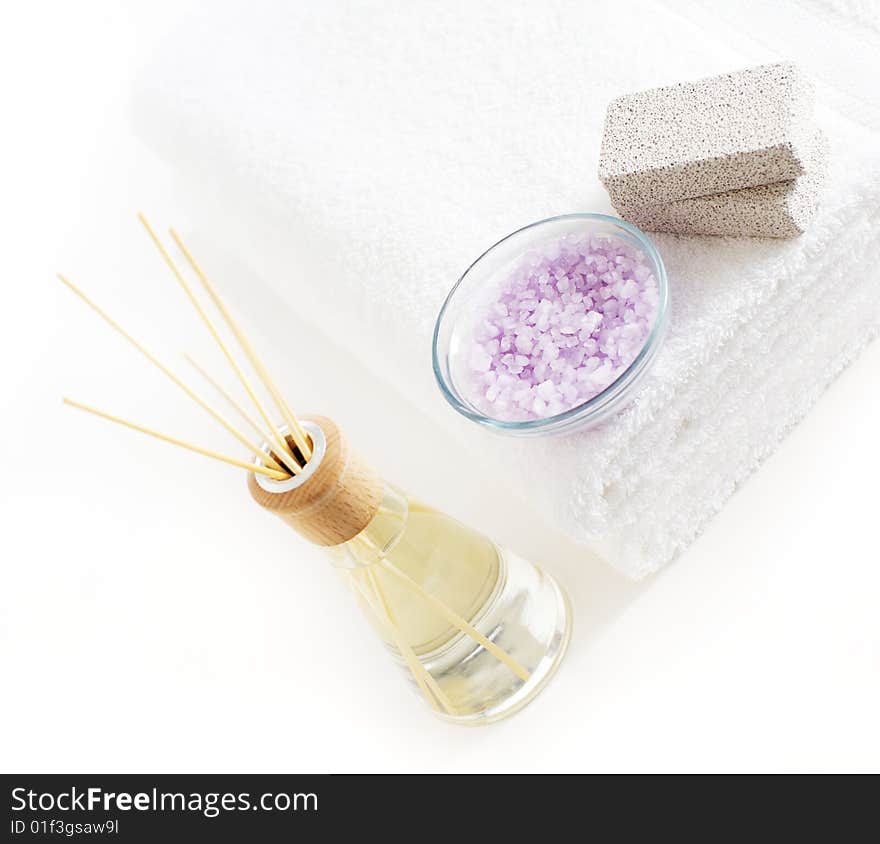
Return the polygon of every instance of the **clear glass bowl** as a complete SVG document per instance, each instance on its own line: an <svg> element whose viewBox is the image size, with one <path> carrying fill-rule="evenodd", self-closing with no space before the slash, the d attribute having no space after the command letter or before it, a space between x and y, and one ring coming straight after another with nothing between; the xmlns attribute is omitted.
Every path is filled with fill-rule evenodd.
<svg viewBox="0 0 880 844"><path fill-rule="evenodd" d="M580 213L557 216L533 223L510 234L484 252L464 273L450 292L438 315L433 336L433 369L440 390L452 407L468 419L498 432L518 436L533 436L565 433L599 424L632 399L638 383L654 359L661 344L666 329L669 297L667 276L661 257L650 239L636 227L620 219L601 214ZM472 341L474 324L473 315L480 310L487 296L505 273L528 252L572 233L615 237L638 249L651 267L657 282L659 299L653 324L642 348L626 369L606 388L588 400L556 415L522 421L510 421L486 415L467 398L464 356Z"/></svg>

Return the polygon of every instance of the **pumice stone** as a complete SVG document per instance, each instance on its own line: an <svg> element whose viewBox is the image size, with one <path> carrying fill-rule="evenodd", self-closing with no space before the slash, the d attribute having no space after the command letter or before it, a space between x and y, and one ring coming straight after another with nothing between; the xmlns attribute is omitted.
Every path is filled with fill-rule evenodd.
<svg viewBox="0 0 880 844"><path fill-rule="evenodd" d="M792 180L804 174L815 132L810 122L814 101L814 89L794 63L777 63L701 80L624 95L612 101L608 107L600 154L599 175L616 208L675 201Z"/></svg>
<svg viewBox="0 0 880 844"><path fill-rule="evenodd" d="M828 150L827 138L816 129L805 173L796 179L689 199L632 207L621 206L616 209L623 218L647 231L672 233L781 238L797 237L804 232L813 218L818 207L827 172Z"/></svg>

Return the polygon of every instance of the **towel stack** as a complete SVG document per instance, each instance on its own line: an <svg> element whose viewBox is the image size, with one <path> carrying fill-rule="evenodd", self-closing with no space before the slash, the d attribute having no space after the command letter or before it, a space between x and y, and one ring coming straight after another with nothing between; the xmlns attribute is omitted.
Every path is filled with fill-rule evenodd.
<svg viewBox="0 0 880 844"><path fill-rule="evenodd" d="M690 83L654 89L620 97L608 105L598 173L620 215L643 229L660 232L788 238L803 233L816 211L826 172L827 141L813 122L814 91L812 86L793 63L775 63Z"/></svg>
<svg viewBox="0 0 880 844"><path fill-rule="evenodd" d="M348 4L249 0L247 15L236 2L192 4L186 21L153 56L139 81L134 116L140 132L182 175L179 202L222 249L244 257L253 275L413 403L448 427L474 462L471 481L527 498L538 517L572 539L598 549L618 570L638 579L685 549L870 338L880 330L877 265L880 260L880 164L877 154L880 108L873 81L880 75L880 31L858 17L789 0L706 3L690 0L542 1L539 7L502 0L448 0L425 15L423 3L375 1L369 13L353 14ZM795 57L817 81L817 114L833 150L822 205L804 236L792 239L655 236L673 287L669 333L635 400L611 424L565 437L522 439L495 436L458 417L441 398L430 367L431 335L438 310L455 279L486 246L525 223L574 209L608 211L606 192L594 177L607 104L622 91L640 91L662 81L692 79L776 60L778 49ZM219 272L223 261L202 242L198 250L207 268ZM784 181L786 158L770 155L774 181ZM747 32L772 33L773 51L754 44ZM279 372L293 390L298 369L293 363ZM404 480L430 496L432 479ZM714 183L709 194L733 189Z"/></svg>

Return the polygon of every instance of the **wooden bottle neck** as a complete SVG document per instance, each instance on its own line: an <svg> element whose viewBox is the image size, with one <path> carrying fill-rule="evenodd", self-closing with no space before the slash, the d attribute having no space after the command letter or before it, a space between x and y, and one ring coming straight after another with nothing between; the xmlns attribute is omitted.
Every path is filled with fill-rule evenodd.
<svg viewBox="0 0 880 844"><path fill-rule="evenodd" d="M276 481L251 473L248 477L249 492L259 505L273 512L311 542L323 546L339 545L350 540L364 529L374 518L383 496L384 484L381 478L353 451L335 423L324 416L301 416L302 427L312 439L313 455L300 474L283 481Z"/></svg>

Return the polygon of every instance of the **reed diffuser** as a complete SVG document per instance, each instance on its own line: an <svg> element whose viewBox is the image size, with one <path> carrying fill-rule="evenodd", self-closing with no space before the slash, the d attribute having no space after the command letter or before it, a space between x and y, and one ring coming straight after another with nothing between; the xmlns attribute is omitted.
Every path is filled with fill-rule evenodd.
<svg viewBox="0 0 880 844"><path fill-rule="evenodd" d="M553 579L536 566L499 547L479 533L420 502L383 480L352 448L336 424L325 416L296 416L220 295L174 229L169 233L222 323L222 330L146 219L140 214L141 223L217 345L251 404L249 410L194 360L190 362L254 434L247 435L64 276L58 278L251 453L250 461L218 453L65 397L66 404L247 471L249 493L260 506L276 515L309 541L323 548L354 594L354 599L429 705L439 716L458 723L488 723L513 713L530 701L552 676L564 654L570 634L571 615L565 594ZM263 401L254 384L260 384L270 401ZM254 381L236 356L243 355Z"/></svg>

